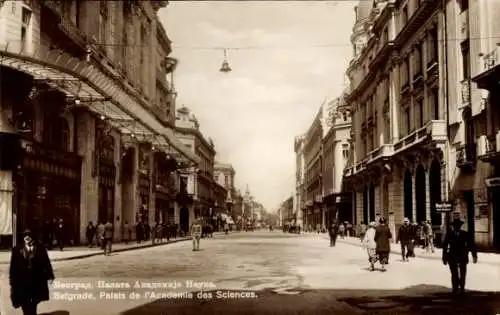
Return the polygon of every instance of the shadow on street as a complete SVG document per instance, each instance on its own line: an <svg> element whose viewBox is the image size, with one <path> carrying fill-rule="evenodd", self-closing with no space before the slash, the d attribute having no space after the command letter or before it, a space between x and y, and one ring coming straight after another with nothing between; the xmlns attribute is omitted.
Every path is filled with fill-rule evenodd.
<svg viewBox="0 0 500 315"><path fill-rule="evenodd" d="M373 290L296 290L292 289L282 293L277 293L270 290L256 291L257 298L239 299L198 299L195 292L193 299L180 299L158 300L121 313L125 315L154 314L181 314L185 315L214 314L285 314L289 315L298 314L394 314L477 314L483 315L500 313L500 292L479 292L467 291L463 295L456 297L451 294L449 288L434 286L421 285L395 291ZM215 297L216 291L211 291Z"/></svg>

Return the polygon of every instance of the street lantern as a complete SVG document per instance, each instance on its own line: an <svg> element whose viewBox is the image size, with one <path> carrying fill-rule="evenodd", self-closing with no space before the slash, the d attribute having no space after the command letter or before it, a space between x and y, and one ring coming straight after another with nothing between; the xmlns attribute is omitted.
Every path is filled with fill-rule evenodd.
<svg viewBox="0 0 500 315"><path fill-rule="evenodd" d="M227 51L225 48L224 53L224 59L220 69L219 70L220 72L227 73L232 71L231 66L230 68L229 63L227 57Z"/></svg>

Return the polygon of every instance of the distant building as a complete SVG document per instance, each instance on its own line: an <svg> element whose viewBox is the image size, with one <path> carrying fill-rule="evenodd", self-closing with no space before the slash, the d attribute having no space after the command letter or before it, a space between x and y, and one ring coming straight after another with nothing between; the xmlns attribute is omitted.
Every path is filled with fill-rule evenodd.
<svg viewBox="0 0 500 315"><path fill-rule="evenodd" d="M183 229L189 227L189 223L196 217L211 218L211 211L215 204L212 187L214 170L214 163L216 152L213 142L209 139L207 140L201 132L199 124L196 118L187 107L183 106L177 110L176 125L176 137L190 150L199 158L200 162L198 168L191 168L183 170L180 175L181 181L185 182L189 193L192 197L192 202L185 202L180 209L181 225Z"/></svg>

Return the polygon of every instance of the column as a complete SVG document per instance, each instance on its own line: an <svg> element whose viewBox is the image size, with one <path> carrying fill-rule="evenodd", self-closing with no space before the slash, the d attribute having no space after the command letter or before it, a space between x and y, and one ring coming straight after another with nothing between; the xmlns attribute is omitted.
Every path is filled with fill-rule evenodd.
<svg viewBox="0 0 500 315"><path fill-rule="evenodd" d="M356 188L355 196L356 200L355 205L355 214L357 218L357 222L361 222L364 221L363 210L363 191L359 192ZM363 223L367 224L370 222L365 222Z"/></svg>
<svg viewBox="0 0 500 315"><path fill-rule="evenodd" d="M430 184L429 180L430 180L429 172L430 168L428 167L427 167L425 173L425 182L426 200L425 204L426 210L426 220L431 220L431 212L430 214L431 209L430 204Z"/></svg>
<svg viewBox="0 0 500 315"><path fill-rule="evenodd" d="M153 226L155 219L156 207L155 188L153 187L154 183L154 175L155 171L154 164L154 157L153 150L149 150L148 152L149 164L149 180L150 186L149 184L150 189L149 190L149 206L148 204L149 210L148 208L149 214L149 218L148 218L150 226Z"/></svg>
<svg viewBox="0 0 500 315"><path fill-rule="evenodd" d="M128 221L130 227L133 225L133 220L132 222L124 219L124 215L122 205L122 184L120 180L121 169L122 167L121 161L122 149L120 143L120 136L116 131L113 135L115 142L114 159L114 163L116 172L115 181L114 204L114 210L115 218L112 219L116 222L113 223L115 228L114 237L115 241L122 241L123 232L122 230L124 221Z"/></svg>
<svg viewBox="0 0 500 315"><path fill-rule="evenodd" d="M86 226L89 221L97 222L98 218L98 197L99 193L98 188L98 176L93 177L95 143L95 120L88 112L79 112L76 114L77 132L77 152L82 158L81 186L80 195L80 241L86 241Z"/></svg>
<svg viewBox="0 0 500 315"><path fill-rule="evenodd" d="M338 193L341 191L344 168L344 159L342 153L342 142L340 141L335 141L334 148L334 174L333 189L334 193Z"/></svg>
<svg viewBox="0 0 500 315"><path fill-rule="evenodd" d="M379 184L375 186L374 200L375 208L375 219L377 222L379 218L384 214L382 212L383 208L382 210L381 200L382 202L381 194L381 190L380 181Z"/></svg>
<svg viewBox="0 0 500 315"><path fill-rule="evenodd" d="M399 66L394 66L390 73L389 86L389 103L390 101L389 108L390 116L392 124L391 123L392 135L392 143L396 143L399 139L400 132L399 123L400 119L399 112Z"/></svg>
<svg viewBox="0 0 500 315"><path fill-rule="evenodd" d="M413 171L412 174L412 214L412 222L416 222L417 217L416 214L417 195L416 192L416 180L415 171Z"/></svg>
<svg viewBox="0 0 500 315"><path fill-rule="evenodd" d="M131 149L127 154L132 154L133 163L132 161L133 166L130 174L121 174L121 179L122 207L121 211L122 211L123 220L127 220L131 226L135 225L136 221L136 213L138 213L141 205L139 203L138 178L138 173L139 153L137 145L133 145Z"/></svg>

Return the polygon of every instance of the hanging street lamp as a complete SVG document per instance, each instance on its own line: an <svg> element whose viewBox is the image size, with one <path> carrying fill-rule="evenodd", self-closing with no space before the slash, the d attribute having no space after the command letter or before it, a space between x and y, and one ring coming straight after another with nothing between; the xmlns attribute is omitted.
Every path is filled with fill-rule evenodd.
<svg viewBox="0 0 500 315"><path fill-rule="evenodd" d="M230 68L229 63L227 57L227 51L228 50L224 49L224 59L220 69L219 70L220 72L227 73L232 71L231 66Z"/></svg>

